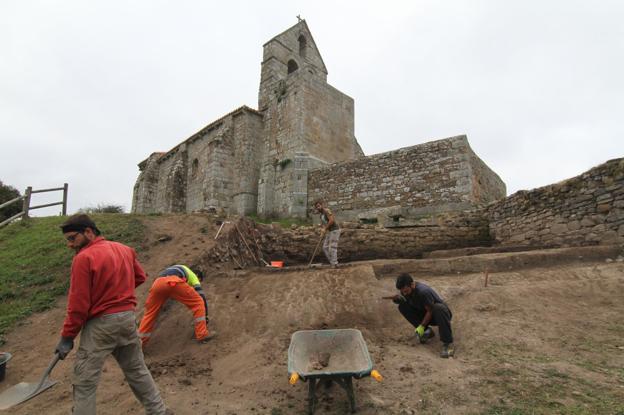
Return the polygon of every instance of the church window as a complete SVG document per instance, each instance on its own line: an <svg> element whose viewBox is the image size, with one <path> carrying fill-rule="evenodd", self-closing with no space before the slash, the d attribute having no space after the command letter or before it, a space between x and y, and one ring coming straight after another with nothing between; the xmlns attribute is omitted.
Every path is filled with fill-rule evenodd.
<svg viewBox="0 0 624 415"><path fill-rule="evenodd" d="M292 59L288 61L288 74L289 74L297 70L298 68L298 64Z"/></svg>
<svg viewBox="0 0 624 415"><path fill-rule="evenodd" d="M196 178L198 173L198 160L199 159L195 158L192 163L191 174L192 178Z"/></svg>
<svg viewBox="0 0 624 415"><path fill-rule="evenodd" d="M305 58L306 54L306 49L307 43L306 38L302 35L300 35L298 39L299 45L299 54L300 56Z"/></svg>

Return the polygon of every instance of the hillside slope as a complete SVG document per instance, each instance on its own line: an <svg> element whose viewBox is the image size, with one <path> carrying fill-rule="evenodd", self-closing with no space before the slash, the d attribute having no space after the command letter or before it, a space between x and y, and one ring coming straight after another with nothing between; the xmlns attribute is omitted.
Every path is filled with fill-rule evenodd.
<svg viewBox="0 0 624 415"><path fill-rule="evenodd" d="M419 278L439 291L452 308L457 350L456 359L440 359L438 336L426 345L416 345L412 337L413 330L401 317L392 303L379 297L394 293L393 277L377 277L372 263L355 263L340 269L314 268L270 272L261 268L240 272L224 271L208 277L204 284L210 306L210 327L219 333L215 340L203 345L194 342L191 314L181 305L171 302L161 315L154 337L145 352L147 361L168 405L178 414L285 414L306 413L307 383L287 384L287 351L291 334L298 329L356 328L362 331L375 366L386 378L380 384L369 378L354 381L356 401L361 414L409 414L420 413L465 414L541 413L614 414L624 412L624 322L624 263L599 261L590 263L550 266L490 274L490 283L484 288L483 273L442 275ZM220 241L213 240L218 228L212 219L202 215L172 216L143 217L146 238L140 255L145 268L152 275L173 262L199 262ZM32 316L8 334L4 349L14 354L0 391L20 381L34 381L45 369L58 338L64 314L64 299L51 310ZM98 390L98 414L134 414L142 412L114 361L108 360ZM74 352L52 372L60 383L40 396L12 410L11 414L66 414L71 406L71 369ZM320 392L319 414L344 414L347 409L346 395L336 386ZM142 305L151 279L137 291Z"/></svg>

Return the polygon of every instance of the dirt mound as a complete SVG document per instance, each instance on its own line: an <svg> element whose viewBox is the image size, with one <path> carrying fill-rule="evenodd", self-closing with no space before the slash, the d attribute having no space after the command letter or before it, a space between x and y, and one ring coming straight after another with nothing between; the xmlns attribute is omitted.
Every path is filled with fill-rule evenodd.
<svg viewBox="0 0 624 415"><path fill-rule="evenodd" d="M152 339L145 352L146 360L168 404L178 414L283 414L304 413L308 386L302 382L290 387L287 376L287 352L292 332L303 329L354 328L362 331L375 367L386 377L381 384L369 378L354 381L356 401L360 414L467 413L501 413L538 408L538 412L619 413L624 397L623 365L624 264L620 262L562 265L491 273L488 287L484 287L482 273L422 277L423 281L435 288L450 303L458 356L453 359L439 359L439 335L423 346L413 341L413 329L401 317L392 302L379 297L395 293L393 277L376 277L372 264L354 264L340 269L318 268L263 272L249 268L244 273L226 272L228 262L219 263L220 272L210 274L203 284L209 300L210 328L219 333L213 341L201 345L193 340L192 314L178 303L169 303L162 312ZM219 228L214 217L198 215L172 216L146 217L149 237L141 258L151 276L173 262L198 263L217 250L214 237ZM56 308L30 318L9 334L6 349L14 354L0 391L18 382L35 380L44 370L57 340L64 312L64 300ZM98 392L98 414L134 414L142 412L113 359L107 361ZM71 406L70 377L75 352L52 373L60 383L40 396L14 409L13 414L66 414ZM319 414L344 414L348 407L345 392L338 387L319 391ZM226 239L234 249L247 249L229 232ZM141 305L150 281L138 291Z"/></svg>

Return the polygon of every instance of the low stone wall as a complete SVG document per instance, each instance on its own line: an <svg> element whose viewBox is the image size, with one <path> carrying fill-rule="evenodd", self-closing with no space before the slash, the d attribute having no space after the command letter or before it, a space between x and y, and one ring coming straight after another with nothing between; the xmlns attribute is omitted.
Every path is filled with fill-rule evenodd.
<svg viewBox="0 0 624 415"><path fill-rule="evenodd" d="M426 252L439 249L478 246L486 246L490 244L487 221L480 216L472 213L447 213L424 219L410 227L392 228L383 228L373 225L365 225L353 223L342 223L338 252L339 262L388 258L419 258ZM291 265L308 263L320 238L319 227L302 227L284 230L275 226L271 232L263 231L260 244L263 253L267 259L282 259ZM326 260L320 247L314 262L324 263Z"/></svg>
<svg viewBox="0 0 624 415"><path fill-rule="evenodd" d="M493 203L485 209L484 214L489 221L490 234L497 245L537 245L558 247L624 243L624 158L609 161L586 172L579 176L551 185L529 191L521 191L501 201Z"/></svg>
<svg viewBox="0 0 624 415"><path fill-rule="evenodd" d="M312 206L314 200L321 198L327 201L339 220L356 221L360 219L368 219L386 215L414 217L448 211L458 211L472 209L476 206L505 197L505 186L501 179L476 156L470 147L466 136L457 136L371 156L352 161L335 164L308 172L308 206Z"/></svg>

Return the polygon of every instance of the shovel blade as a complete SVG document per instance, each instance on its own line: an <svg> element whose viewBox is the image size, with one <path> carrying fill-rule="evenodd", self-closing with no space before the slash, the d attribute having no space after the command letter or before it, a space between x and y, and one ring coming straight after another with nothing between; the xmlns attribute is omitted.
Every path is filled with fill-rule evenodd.
<svg viewBox="0 0 624 415"><path fill-rule="evenodd" d="M30 399L49 388L57 383L57 381L51 381L47 379L38 387L40 383L30 383L22 382L11 387L0 393L0 410L5 410Z"/></svg>

